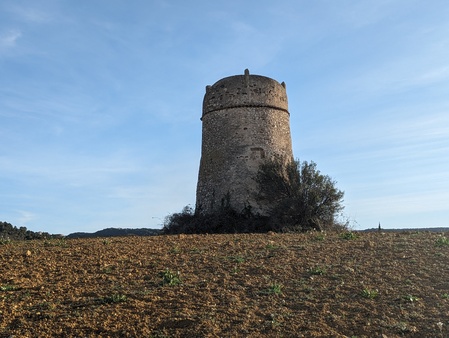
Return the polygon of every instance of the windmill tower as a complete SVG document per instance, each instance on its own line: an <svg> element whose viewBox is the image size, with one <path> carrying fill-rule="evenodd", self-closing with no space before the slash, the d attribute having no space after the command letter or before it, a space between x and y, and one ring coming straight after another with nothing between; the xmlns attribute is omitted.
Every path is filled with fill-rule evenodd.
<svg viewBox="0 0 449 338"><path fill-rule="evenodd" d="M210 214L220 208L224 203L228 203L236 211L240 212L246 207L250 206L253 213L266 214L270 207L257 199L258 185L254 179L262 162L277 156L293 159L288 106L285 83L280 83L270 78L257 75L250 75L247 69L243 75L237 75L223 78L211 86L207 86L203 102L202 123L202 148L196 199L196 212L203 214Z"/></svg>

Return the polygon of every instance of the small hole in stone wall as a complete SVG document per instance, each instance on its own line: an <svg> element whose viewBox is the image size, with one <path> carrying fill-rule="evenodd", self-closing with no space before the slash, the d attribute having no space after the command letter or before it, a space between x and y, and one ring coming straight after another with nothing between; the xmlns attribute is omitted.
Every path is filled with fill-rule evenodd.
<svg viewBox="0 0 449 338"><path fill-rule="evenodd" d="M247 130L249 128L245 127L244 126L243 130Z"/></svg>

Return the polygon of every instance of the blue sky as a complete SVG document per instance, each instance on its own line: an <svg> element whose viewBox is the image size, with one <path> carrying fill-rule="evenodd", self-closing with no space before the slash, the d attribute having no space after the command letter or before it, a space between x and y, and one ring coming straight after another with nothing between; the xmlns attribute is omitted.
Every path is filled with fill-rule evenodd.
<svg viewBox="0 0 449 338"><path fill-rule="evenodd" d="M376 227L380 221L384 228L449 226L449 2L445 0L316 0L240 1L86 0L72 1L50 0L2 0L0 4L0 220L37 231L66 234L77 231L94 231L109 227L160 227L165 216L194 203L201 148L201 110L205 87L224 77L242 73L246 67L250 72L287 82L294 155L301 160L315 161L321 172L332 177L345 193L345 213L356 229Z"/></svg>

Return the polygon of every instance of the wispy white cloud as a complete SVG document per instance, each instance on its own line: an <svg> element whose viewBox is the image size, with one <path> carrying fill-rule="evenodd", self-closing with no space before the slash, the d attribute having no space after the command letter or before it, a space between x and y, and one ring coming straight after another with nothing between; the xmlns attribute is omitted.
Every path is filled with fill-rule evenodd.
<svg viewBox="0 0 449 338"><path fill-rule="evenodd" d="M421 213L443 211L447 210L447 202L449 199L449 191L428 191L426 192L404 194L395 194L361 198L353 201L351 208L361 213L377 215L384 217L406 215L406 214L411 215Z"/></svg>
<svg viewBox="0 0 449 338"><path fill-rule="evenodd" d="M356 1L352 1L344 3L342 2L332 2L331 7L335 16L342 22L349 25L353 28L358 29L362 27L378 23L384 19L392 16L396 12L397 14L397 9L400 5L401 1L383 0L379 0L375 1L364 1L360 2Z"/></svg>
<svg viewBox="0 0 449 338"><path fill-rule="evenodd" d="M22 227L28 227L29 223L37 219L37 215L33 212L22 210L16 210L16 211L18 214L17 218L17 222L18 222L16 226Z"/></svg>
<svg viewBox="0 0 449 338"><path fill-rule="evenodd" d="M8 49L15 47L18 40L22 36L22 32L20 30L16 29L11 29L11 30L0 32L0 52L2 52Z"/></svg>
<svg viewBox="0 0 449 338"><path fill-rule="evenodd" d="M419 62L415 57L413 60L401 59L394 60L388 64L378 65L373 69L366 70L347 79L339 82L337 89L339 93L345 92L354 94L356 92L359 99L363 98L376 97L387 95L393 95L439 84L449 83L449 66L445 65L446 61L440 60L433 63L426 61Z"/></svg>
<svg viewBox="0 0 449 338"><path fill-rule="evenodd" d="M391 130L390 139L394 139L409 144L412 142L421 144L426 141L435 141L442 140L449 145L448 134L449 136L449 101L446 109L441 111L433 112L432 111L428 112L424 110L423 114L407 119L401 121L397 121L396 125L392 126Z"/></svg>
<svg viewBox="0 0 449 338"><path fill-rule="evenodd" d="M449 66L442 66L435 68L431 69L427 69L427 70L420 74L416 74L414 78L411 78L406 81L406 85L411 87L418 86L420 87L432 85L437 83L449 80Z"/></svg>
<svg viewBox="0 0 449 338"><path fill-rule="evenodd" d="M215 69L217 73L215 77L218 79L223 76L243 72L244 68L248 68L253 72L262 69L275 60L282 48L283 40L282 35L278 35L276 31L272 31L268 28L258 27L249 24L243 21L235 21L230 23L230 35L213 54L208 55L207 69Z"/></svg>
<svg viewBox="0 0 449 338"><path fill-rule="evenodd" d="M114 154L110 157L105 156L97 157L90 156L86 157L80 156L75 156L67 157L62 154L59 156L42 151L28 157L6 162L9 166L4 165L1 171L5 177L20 174L23 180L42 181L51 182L61 187L87 187L100 186L114 180L121 176L134 174L144 170L128 158L117 158Z"/></svg>
<svg viewBox="0 0 449 338"><path fill-rule="evenodd" d="M345 119L339 128L331 128L333 121L328 123L322 122L312 130L306 126L301 134L297 142L301 149L306 150L334 149L335 154L343 160L360 161L373 160L385 158L423 158L433 157L437 153L447 152L449 141L447 137L449 133L449 103L439 102L432 105L426 101L421 104L403 103L398 106L385 108L373 112L368 110L360 114L351 115ZM339 149L344 149L344 153L340 153ZM363 105L360 109L367 109ZM324 132L327 137L322 137Z"/></svg>
<svg viewBox="0 0 449 338"><path fill-rule="evenodd" d="M25 6L13 5L8 8L9 12L10 12L18 19L25 22L32 23L42 23L50 21L51 17L49 13L49 8L46 8L46 11L43 10L36 7L29 6Z"/></svg>

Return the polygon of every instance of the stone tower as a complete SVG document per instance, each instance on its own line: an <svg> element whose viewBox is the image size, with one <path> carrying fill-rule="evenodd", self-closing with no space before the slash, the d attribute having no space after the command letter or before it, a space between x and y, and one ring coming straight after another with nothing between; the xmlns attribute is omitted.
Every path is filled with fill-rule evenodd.
<svg viewBox="0 0 449 338"><path fill-rule="evenodd" d="M203 102L202 123L202 149L196 199L196 211L202 214L210 214L218 209L228 200L231 207L239 212L249 205L253 213L266 214L269 207L257 199L258 185L254 179L262 162L275 156L281 156L287 159L293 159L287 98L285 84L264 76L250 75L247 69L243 75L237 75L223 78L211 86L207 86Z"/></svg>

